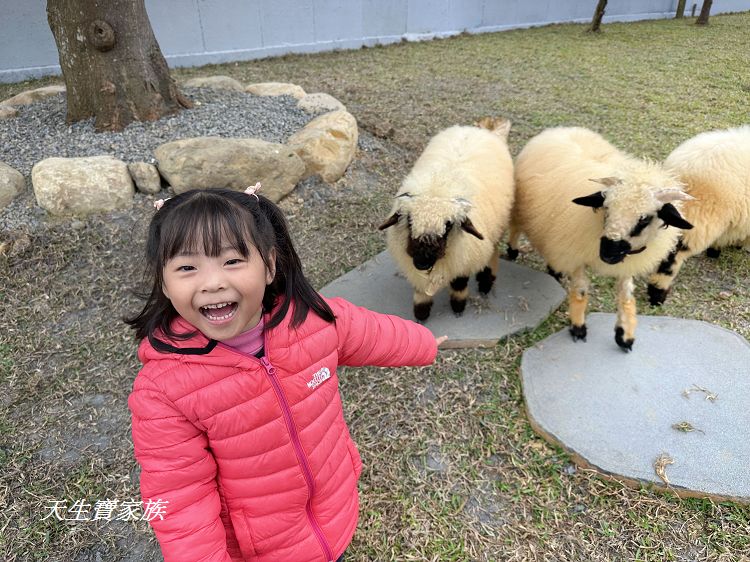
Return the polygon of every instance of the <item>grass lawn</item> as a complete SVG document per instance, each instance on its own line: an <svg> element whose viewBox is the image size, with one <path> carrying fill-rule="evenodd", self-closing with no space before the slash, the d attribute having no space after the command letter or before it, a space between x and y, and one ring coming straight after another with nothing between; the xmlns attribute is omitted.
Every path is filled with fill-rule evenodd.
<svg viewBox="0 0 750 562"><path fill-rule="evenodd" d="M294 194L282 202L311 280L318 288L384 249L384 237L375 229L389 211L389 199L431 135L450 125L471 123L484 115L504 115L514 122L509 141L514 155L531 136L552 125L582 125L599 131L619 147L639 156L662 159L679 143L699 132L747 123L750 106L750 13L712 16L709 27L697 28L690 19L604 25L602 34L587 34L584 25L560 25L419 43L175 70L176 79L222 73L246 82L286 81L339 98L378 148L363 152L344 178L317 198L303 199ZM518 371L522 350L566 325L565 304L536 331L508 338L490 350L442 351L433 367L396 370L387 377L380 369L344 369L341 377L345 412L364 461L359 529L347 554L347 561L660 561L750 561L750 507L698 499L684 500L649 489L632 490L575 467L565 452L536 437L525 417ZM137 284L143 229L152 211L144 206L133 214L90 218L81 229L55 219L26 235L28 244L16 254L0 256L0 378L0 559L9 561L146 561L156 552L145 522L61 522L45 517L51 500L137 498L137 466L132 456L126 400L138 367L132 335L118 319L139 306L129 290ZM636 290L641 312L705 320L750 336L750 254L740 249L724 251L718 261L696 256L685 265L664 308L648 308L643 282ZM589 310L615 311L613 283L596 278ZM60 78L0 86L0 100L44 83L60 82ZM521 264L543 270L542 262L530 251L520 257Z"/></svg>

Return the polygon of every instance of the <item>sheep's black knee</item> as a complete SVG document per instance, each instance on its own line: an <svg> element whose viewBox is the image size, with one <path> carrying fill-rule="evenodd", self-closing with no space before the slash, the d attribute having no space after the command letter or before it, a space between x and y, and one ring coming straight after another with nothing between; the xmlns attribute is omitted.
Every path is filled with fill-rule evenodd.
<svg viewBox="0 0 750 562"><path fill-rule="evenodd" d="M510 261L515 261L517 258L519 254L519 250L515 248L513 248L509 243L507 246L506 254L506 258Z"/></svg>
<svg viewBox="0 0 750 562"><path fill-rule="evenodd" d="M659 265L657 272L659 274L668 275L672 275L673 271L672 267L675 263L676 253L672 251L665 260L662 260Z"/></svg>
<svg viewBox="0 0 750 562"><path fill-rule="evenodd" d="M455 292L459 292L465 290L468 286L469 276L461 276L463 277L458 277L452 280L450 284L451 289Z"/></svg>
<svg viewBox="0 0 750 562"><path fill-rule="evenodd" d="M662 305L665 301L669 293L670 289L662 289L653 284L648 284L647 289L650 304L653 306L658 306Z"/></svg>
<svg viewBox="0 0 750 562"><path fill-rule="evenodd" d="M615 340L618 345L623 351L628 352L632 351L632 347L634 342L634 338L624 339L624 328L618 325L615 329Z"/></svg>
<svg viewBox="0 0 750 562"><path fill-rule="evenodd" d="M581 341L586 341L587 332L587 328L586 324L578 326L572 324L569 329L571 335L574 341L583 340Z"/></svg>
<svg viewBox="0 0 750 562"><path fill-rule="evenodd" d="M492 273L491 267L485 267L484 269L477 273L476 278L478 285L478 291L485 294L489 293L497 277Z"/></svg>
<svg viewBox="0 0 750 562"><path fill-rule="evenodd" d="M721 251L721 250L717 248L709 247L706 251L706 255L707 257L715 259L720 257Z"/></svg>
<svg viewBox="0 0 750 562"><path fill-rule="evenodd" d="M429 317L431 310L432 304L432 300L427 302L419 303L420 304L415 303L413 309L414 315L417 320L424 321Z"/></svg>
<svg viewBox="0 0 750 562"><path fill-rule="evenodd" d="M562 277L563 277L561 273L556 271L553 269L548 265L547 267L547 271L549 275L550 275L554 278L560 283L562 282Z"/></svg>

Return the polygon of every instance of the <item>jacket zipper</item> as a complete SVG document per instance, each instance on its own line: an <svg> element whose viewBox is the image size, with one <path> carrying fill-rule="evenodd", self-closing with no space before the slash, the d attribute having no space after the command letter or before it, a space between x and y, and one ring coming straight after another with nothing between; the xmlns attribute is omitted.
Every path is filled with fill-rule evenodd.
<svg viewBox="0 0 750 562"><path fill-rule="evenodd" d="M314 492L314 481L291 416L291 412L282 389L276 377L276 369L270 362L268 358L268 336L267 331L264 335L264 354L262 358L246 354L219 342L219 346L231 352L241 355L261 364L265 369L278 400L281 406L283 415L299 462L302 468L308 489L308 499L306 503L306 511L308 519L328 562L334 562L332 553L323 533L314 516L310 502Z"/></svg>
<svg viewBox="0 0 750 562"><path fill-rule="evenodd" d="M306 504L306 510L309 520L317 538L329 562L333 562L333 558L332 553L323 533L316 520L312 511L311 503L311 499L314 494L314 481L291 416L291 412L282 389L276 375L276 368L271 364L266 355L259 359L267 373L282 408L282 412L289 432L308 487L309 492Z"/></svg>

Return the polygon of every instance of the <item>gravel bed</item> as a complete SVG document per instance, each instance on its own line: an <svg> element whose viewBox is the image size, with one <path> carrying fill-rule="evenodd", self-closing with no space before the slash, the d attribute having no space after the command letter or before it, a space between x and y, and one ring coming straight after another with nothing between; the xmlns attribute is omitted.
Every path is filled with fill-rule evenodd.
<svg viewBox="0 0 750 562"><path fill-rule="evenodd" d="M65 95L61 94L26 106L19 106L19 114L16 118L0 121L0 160L28 176L36 162L48 157L76 157L109 154L126 162L152 161L154 149L161 144L178 139L199 136L213 136L241 138L258 138L270 142L285 142L288 137L312 119L311 115L296 107L297 100L288 96L257 96L242 92L204 88L185 88L181 91L195 103L194 109L182 111L154 122L133 122L121 132L95 132L92 119L68 125L65 121L66 109Z"/></svg>
<svg viewBox="0 0 750 562"><path fill-rule="evenodd" d="M38 228L41 221L53 219L35 203L30 176L33 165L48 157L76 157L109 154L126 162L153 161L153 150L163 143L183 138L202 136L218 136L228 138L257 138L270 142L285 143L289 136L306 125L314 116L296 107L297 100L289 96L258 96L242 92L204 88L181 88L182 93L194 102L194 108L151 122L133 122L121 132L95 132L92 119L68 125L65 120L66 112L66 100L64 93L20 108L17 118L0 121L0 160L19 171L26 177L27 189L6 207L0 210L0 237L12 236L14 231Z"/></svg>

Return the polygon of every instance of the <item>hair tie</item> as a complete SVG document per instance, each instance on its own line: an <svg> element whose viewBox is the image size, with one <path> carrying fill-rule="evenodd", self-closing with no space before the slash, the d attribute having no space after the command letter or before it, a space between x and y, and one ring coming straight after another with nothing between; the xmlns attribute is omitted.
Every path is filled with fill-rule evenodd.
<svg viewBox="0 0 750 562"><path fill-rule="evenodd" d="M257 182L254 186L248 186L244 191L245 194L254 196L259 203L259 199L256 193L262 188L261 182Z"/></svg>
<svg viewBox="0 0 750 562"><path fill-rule="evenodd" d="M155 200L153 204L154 208L158 211L162 208L165 202L171 198L165 198L167 199L163 199Z"/></svg>

